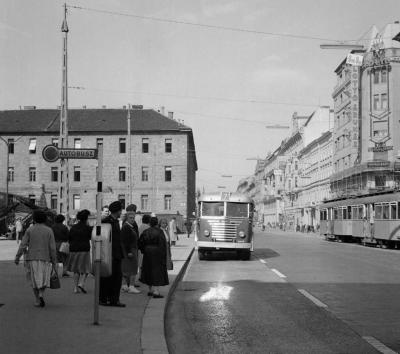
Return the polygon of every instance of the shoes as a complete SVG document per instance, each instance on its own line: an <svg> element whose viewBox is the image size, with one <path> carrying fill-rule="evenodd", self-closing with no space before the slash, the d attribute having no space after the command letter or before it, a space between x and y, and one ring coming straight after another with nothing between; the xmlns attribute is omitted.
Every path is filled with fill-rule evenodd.
<svg viewBox="0 0 400 354"><path fill-rule="evenodd" d="M134 285L135 288L140 288L140 284L136 283Z"/></svg>
<svg viewBox="0 0 400 354"><path fill-rule="evenodd" d="M137 294L141 293L140 290L137 289L133 286L131 286L129 287L127 292L130 294Z"/></svg>
<svg viewBox="0 0 400 354"><path fill-rule="evenodd" d="M148 292L147 295L149 296L153 296L154 295L153 292Z"/></svg>
<svg viewBox="0 0 400 354"><path fill-rule="evenodd" d="M68 277L71 276L67 273L64 273L63 272L62 277Z"/></svg>
<svg viewBox="0 0 400 354"><path fill-rule="evenodd" d="M153 294L153 298L164 298L164 296L160 294Z"/></svg>
<svg viewBox="0 0 400 354"><path fill-rule="evenodd" d="M122 285L121 290L123 292L128 292L129 289L127 285Z"/></svg>
<svg viewBox="0 0 400 354"><path fill-rule="evenodd" d="M39 297L39 306L41 307L45 307L45 302L43 298L44 297Z"/></svg>
<svg viewBox="0 0 400 354"><path fill-rule="evenodd" d="M78 287L85 295L87 293L86 289L82 286L84 285L78 285Z"/></svg>
<svg viewBox="0 0 400 354"><path fill-rule="evenodd" d="M73 292L76 294L81 292L80 291L79 287L75 287Z"/></svg>
<svg viewBox="0 0 400 354"><path fill-rule="evenodd" d="M38 300L39 301L35 301L34 306L36 307L40 307L40 301Z"/></svg>
<svg viewBox="0 0 400 354"><path fill-rule="evenodd" d="M116 303L110 303L109 307L110 306L115 307L126 307L126 305L122 303L118 302Z"/></svg>
<svg viewBox="0 0 400 354"><path fill-rule="evenodd" d="M110 304L108 302L104 301L99 301L99 305L104 306L110 306Z"/></svg>

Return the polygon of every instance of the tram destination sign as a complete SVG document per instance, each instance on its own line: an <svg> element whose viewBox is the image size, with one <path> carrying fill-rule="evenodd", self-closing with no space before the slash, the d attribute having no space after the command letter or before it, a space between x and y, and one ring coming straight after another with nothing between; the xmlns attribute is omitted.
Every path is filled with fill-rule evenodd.
<svg viewBox="0 0 400 354"><path fill-rule="evenodd" d="M64 148L59 148L54 145L47 145L43 148L42 155L46 162L54 162L60 159L97 159L98 151L97 149L86 149Z"/></svg>

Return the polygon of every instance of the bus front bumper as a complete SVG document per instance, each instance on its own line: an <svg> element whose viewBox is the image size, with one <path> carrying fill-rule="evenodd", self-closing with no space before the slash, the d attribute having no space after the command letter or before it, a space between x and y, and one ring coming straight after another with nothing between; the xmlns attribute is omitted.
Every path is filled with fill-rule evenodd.
<svg viewBox="0 0 400 354"><path fill-rule="evenodd" d="M195 250L202 249L212 249L216 250L221 249L251 249L251 243L241 243L225 242L217 241L219 242L201 241L197 241L195 245Z"/></svg>

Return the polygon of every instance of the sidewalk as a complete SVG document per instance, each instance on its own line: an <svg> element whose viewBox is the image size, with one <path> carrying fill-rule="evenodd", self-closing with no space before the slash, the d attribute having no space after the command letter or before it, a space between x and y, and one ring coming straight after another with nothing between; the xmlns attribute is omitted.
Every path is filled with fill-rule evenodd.
<svg viewBox="0 0 400 354"><path fill-rule="evenodd" d="M121 293L121 302L126 304L127 308L100 307L100 326L93 325L94 290L94 278L89 276L86 286L89 294L74 294L72 277L61 279L61 289L55 290L47 289L45 295L46 305L45 309L33 307L33 294L26 281L23 265L16 266L13 261L17 248L16 241L0 240L0 347L5 354L23 353L42 354L46 353L66 354L71 352L76 354L85 353L107 354L112 353L168 353L164 333L164 310L169 298L167 294L174 289L174 281L191 254L194 244L193 235L189 238L183 233L179 238L178 245L172 248L172 255L174 270L169 272L170 285L161 288L162 294L167 295L162 299L154 299L147 296L147 286L142 285L140 289L142 293L137 295Z"/></svg>

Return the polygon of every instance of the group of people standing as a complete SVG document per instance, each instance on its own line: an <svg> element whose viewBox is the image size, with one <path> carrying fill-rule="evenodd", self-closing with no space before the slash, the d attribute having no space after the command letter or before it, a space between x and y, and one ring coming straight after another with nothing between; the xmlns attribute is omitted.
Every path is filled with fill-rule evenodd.
<svg viewBox="0 0 400 354"><path fill-rule="evenodd" d="M175 244L177 237L176 224L169 225L166 219L159 220L154 216L144 214L139 228L136 222L136 205L132 204L127 207L125 217L121 219L122 205L118 200L109 205L109 215L103 215L102 223L111 224L112 250L112 270L110 276L100 277L100 285L99 304L104 306L125 307L126 305L120 302L120 291L132 294L140 293L138 281L148 286L148 296L155 298L162 298L159 287L169 284L168 273L173 267L171 256L171 243ZM63 276L69 276L69 272L73 273L74 286L73 293L87 293L85 285L88 275L92 272L90 255L92 228L88 223L90 212L86 209L78 212L77 217L78 222L69 228L64 224L65 218L62 214L56 216L54 225L50 227L46 225L47 216L42 210L34 210L33 215L33 224L28 228L23 237L15 257L15 262L18 266L21 257L24 256L24 263L28 279L32 286L35 299L35 306L45 307L44 297L45 289L50 286L50 279L51 273L56 271L58 262L63 263ZM63 247L66 242L70 248L67 253Z"/></svg>

